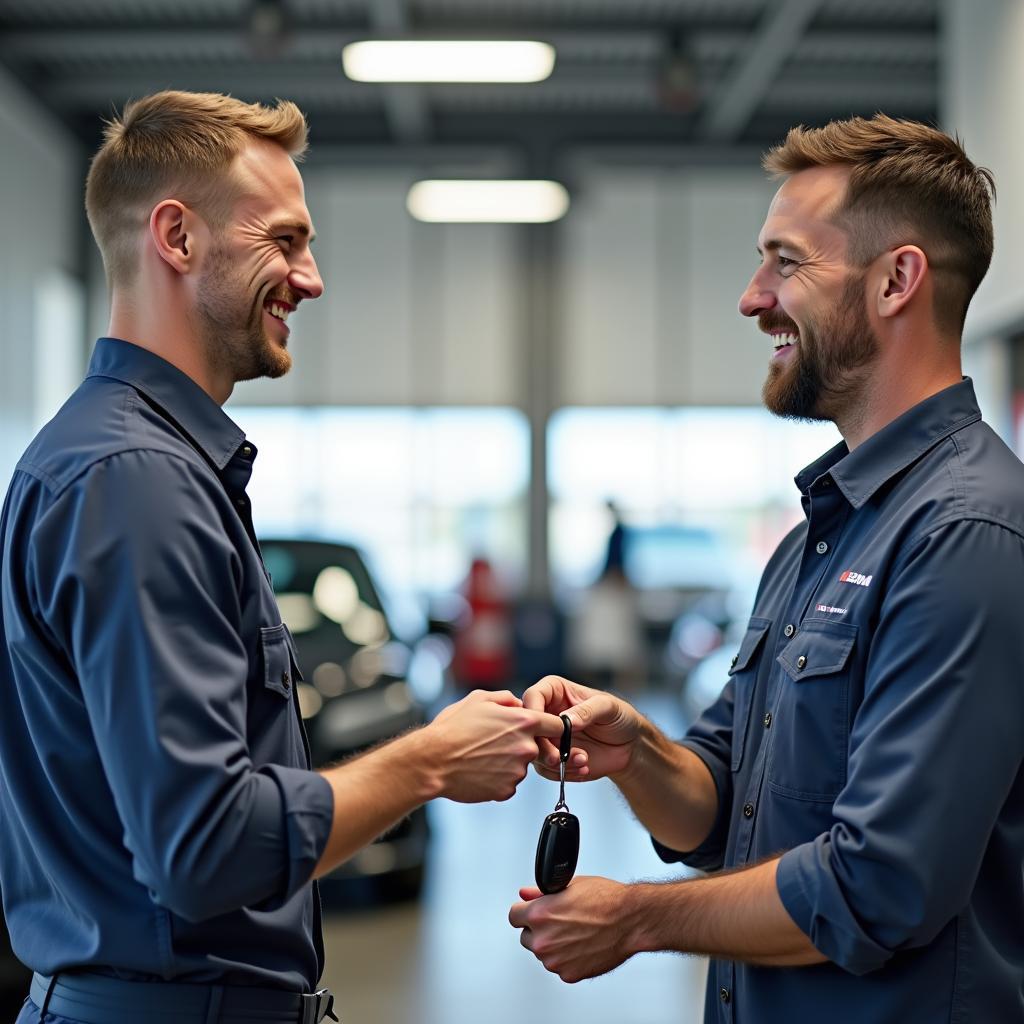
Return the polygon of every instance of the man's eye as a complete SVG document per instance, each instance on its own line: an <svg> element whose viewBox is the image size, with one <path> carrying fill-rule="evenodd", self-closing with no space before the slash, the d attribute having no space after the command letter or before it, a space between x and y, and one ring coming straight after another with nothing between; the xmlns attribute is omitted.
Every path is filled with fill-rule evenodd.
<svg viewBox="0 0 1024 1024"><path fill-rule="evenodd" d="M282 236L277 236L277 240L290 246L293 243L294 237L293 235L280 235Z"/></svg>

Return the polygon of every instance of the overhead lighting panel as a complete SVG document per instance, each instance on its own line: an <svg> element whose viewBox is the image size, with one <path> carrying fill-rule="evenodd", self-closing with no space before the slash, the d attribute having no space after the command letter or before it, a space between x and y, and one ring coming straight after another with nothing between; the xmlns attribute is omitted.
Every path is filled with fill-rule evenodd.
<svg viewBox="0 0 1024 1024"><path fill-rule="evenodd" d="M355 42L345 46L342 52L343 69L348 77L359 82L420 83L428 82L525 83L541 81L552 73L556 53L550 44L534 41L475 41L377 40Z"/></svg>
<svg viewBox="0 0 1024 1024"><path fill-rule="evenodd" d="M418 220L430 222L524 223L544 223L558 220L568 211L569 196L564 186L557 182L545 180L423 180L410 187L406 203L408 211Z"/></svg>

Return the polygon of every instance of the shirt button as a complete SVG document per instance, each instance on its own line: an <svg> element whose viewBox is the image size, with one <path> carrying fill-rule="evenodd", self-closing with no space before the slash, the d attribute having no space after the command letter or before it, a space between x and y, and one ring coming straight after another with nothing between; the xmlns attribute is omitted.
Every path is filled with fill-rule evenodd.
<svg viewBox="0 0 1024 1024"><path fill-rule="evenodd" d="M735 668L738 662L738 655L734 655L730 663L730 668Z"/></svg>
<svg viewBox="0 0 1024 1024"><path fill-rule="evenodd" d="M770 728L772 720L772 716L770 712L767 712L764 716L763 723L765 728Z"/></svg>
<svg viewBox="0 0 1024 1024"><path fill-rule="evenodd" d="M243 497L238 497L235 502L238 507L244 509L246 506L246 499Z"/></svg>
<svg viewBox="0 0 1024 1024"><path fill-rule="evenodd" d="M281 681L285 686L289 685L291 680L290 673L286 670L284 670L281 675Z"/></svg>
<svg viewBox="0 0 1024 1024"><path fill-rule="evenodd" d="M829 549L828 543L820 540L816 546L816 550L819 555L823 555L827 553Z"/></svg>
<svg viewBox="0 0 1024 1024"><path fill-rule="evenodd" d="M749 819L753 816L754 810L754 805L751 803L746 803L743 808L743 813L744 817Z"/></svg>
<svg viewBox="0 0 1024 1024"><path fill-rule="evenodd" d="M245 458L249 458L253 455L253 450L251 446L245 445L242 449L242 454Z"/></svg>
<svg viewBox="0 0 1024 1024"><path fill-rule="evenodd" d="M784 635L788 638L792 637L795 632L795 626L792 624L787 624L784 629Z"/></svg>
<svg viewBox="0 0 1024 1024"><path fill-rule="evenodd" d="M806 657L801 655L797 658L796 666L798 670L802 670L806 665L807 661Z"/></svg>
<svg viewBox="0 0 1024 1024"><path fill-rule="evenodd" d="M720 998L723 1004L727 1004L730 1002L731 996L729 989L722 987L719 992Z"/></svg>

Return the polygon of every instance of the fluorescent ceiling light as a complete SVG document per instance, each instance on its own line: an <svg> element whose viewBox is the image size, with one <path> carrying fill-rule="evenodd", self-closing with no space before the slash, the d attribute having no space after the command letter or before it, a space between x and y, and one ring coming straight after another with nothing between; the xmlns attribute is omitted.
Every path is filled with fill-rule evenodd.
<svg viewBox="0 0 1024 1024"><path fill-rule="evenodd" d="M425 180L412 185L407 197L407 210L418 220L432 222L515 222L542 223L557 220L565 214L569 205L569 197L565 187L555 181L535 180Z"/></svg>
<svg viewBox="0 0 1024 1024"><path fill-rule="evenodd" d="M381 41L357 41L344 47L342 54L344 71L349 78L363 82L535 82L548 78L554 66L555 52L550 44L533 41Z"/></svg>

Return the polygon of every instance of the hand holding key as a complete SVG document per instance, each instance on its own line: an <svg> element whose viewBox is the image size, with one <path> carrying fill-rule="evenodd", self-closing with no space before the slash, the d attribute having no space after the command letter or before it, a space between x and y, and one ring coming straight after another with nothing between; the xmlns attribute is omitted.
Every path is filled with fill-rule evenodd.
<svg viewBox="0 0 1024 1024"><path fill-rule="evenodd" d="M563 731L563 724L557 716L523 706L521 701L509 691L474 691L460 701L444 709L422 732L426 756L430 758L440 776L440 795L462 803L509 799L527 773L529 764L538 757L538 737L559 738Z"/></svg>
<svg viewBox="0 0 1024 1024"><path fill-rule="evenodd" d="M623 772L629 765L636 741L641 735L642 717L629 703L606 692L581 685L559 676L546 676L523 693L524 708L556 715L568 714L574 731L574 753L567 766L565 778L570 781L593 780ZM555 779L559 777L559 750L550 739L542 738L537 741L540 755L534 766L544 778Z"/></svg>

